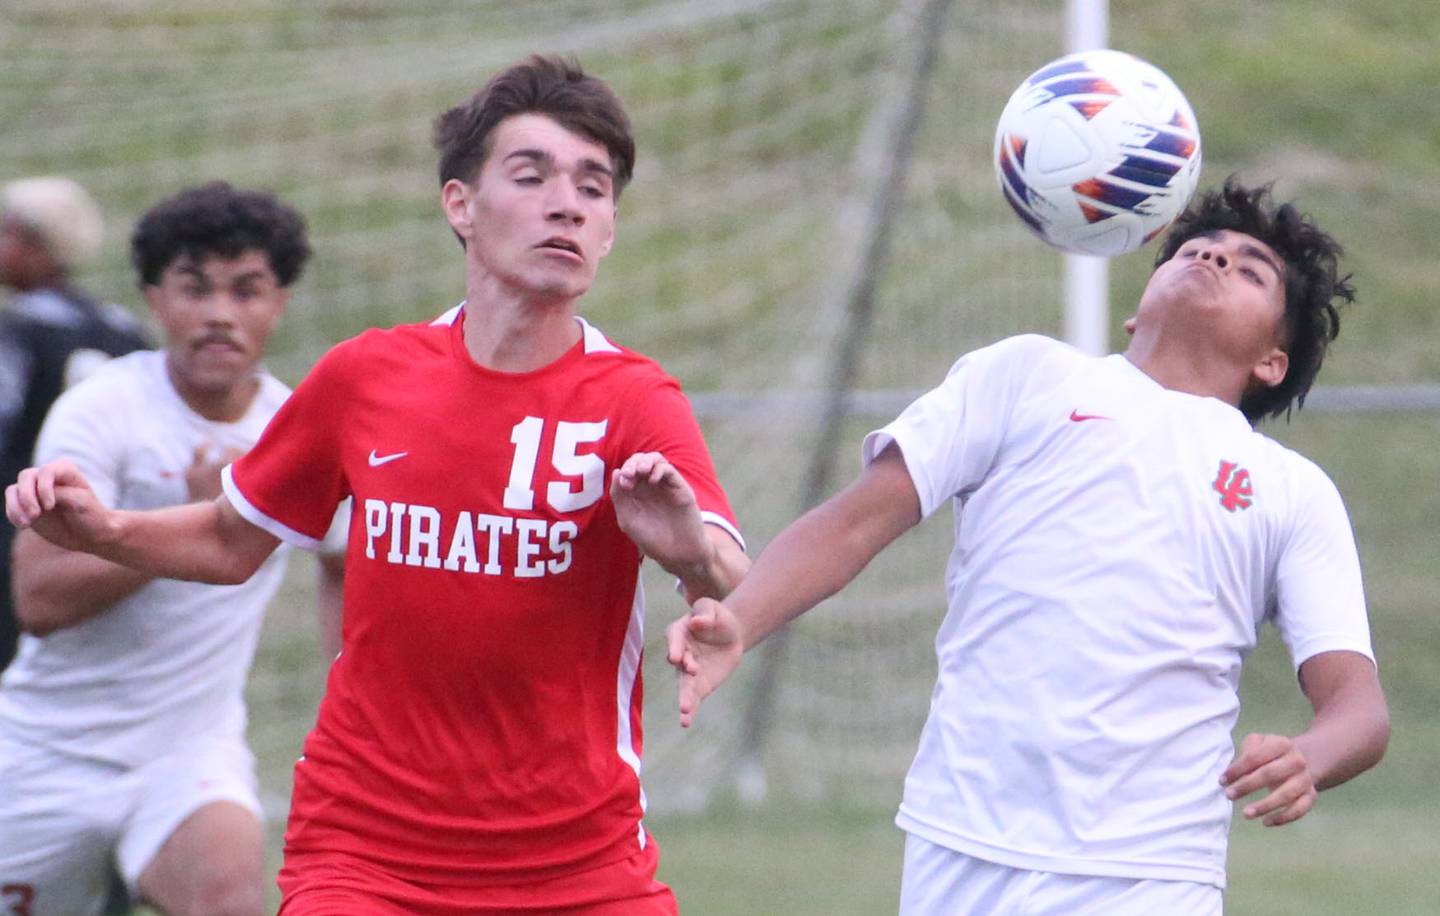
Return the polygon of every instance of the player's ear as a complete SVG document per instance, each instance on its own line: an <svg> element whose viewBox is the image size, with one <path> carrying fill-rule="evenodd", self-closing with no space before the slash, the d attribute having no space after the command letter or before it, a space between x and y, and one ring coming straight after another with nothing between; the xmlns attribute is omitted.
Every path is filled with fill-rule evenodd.
<svg viewBox="0 0 1440 916"><path fill-rule="evenodd" d="M159 286L152 284L142 284L141 287L142 294L151 312L158 315L162 312L165 301Z"/></svg>
<svg viewBox="0 0 1440 916"><path fill-rule="evenodd" d="M1126 334L1133 337L1136 329L1136 317L1132 316L1123 323L1123 327Z"/></svg>
<svg viewBox="0 0 1440 916"><path fill-rule="evenodd" d="M1252 370L1252 376L1255 380L1268 387L1272 388L1281 383L1284 379L1288 371L1288 354L1278 347L1274 347L1255 366Z"/></svg>
<svg viewBox="0 0 1440 916"><path fill-rule="evenodd" d="M618 219L618 206L613 213L608 232L601 244L600 249L600 258L606 257L612 248L615 238L615 230Z"/></svg>
<svg viewBox="0 0 1440 916"><path fill-rule="evenodd" d="M471 187L458 179L451 178L443 186L441 192L442 208L449 223L454 231L463 240L473 236L473 214L470 207L473 191Z"/></svg>

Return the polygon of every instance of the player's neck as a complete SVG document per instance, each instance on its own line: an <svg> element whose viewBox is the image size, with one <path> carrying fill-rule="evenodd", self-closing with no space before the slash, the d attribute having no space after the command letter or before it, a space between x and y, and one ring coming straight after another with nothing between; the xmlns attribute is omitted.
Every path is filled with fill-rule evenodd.
<svg viewBox="0 0 1440 916"><path fill-rule="evenodd" d="M519 373L537 370L559 359L581 338L581 328L576 320L573 301L530 302L492 297L487 300L466 299L463 337L468 354L478 365L501 372Z"/></svg>
<svg viewBox="0 0 1440 916"><path fill-rule="evenodd" d="M176 373L167 359L166 366L167 374L172 386L183 402L198 415L213 422L230 423L237 422L245 416L258 393L260 385L258 376L250 376L232 385L210 388L193 385Z"/></svg>
<svg viewBox="0 0 1440 916"><path fill-rule="evenodd" d="M1198 348L1190 341L1156 335L1136 336L1124 353L1125 358L1164 388L1203 397L1213 397L1238 407L1244 389L1244 373L1227 367L1222 357L1206 348Z"/></svg>

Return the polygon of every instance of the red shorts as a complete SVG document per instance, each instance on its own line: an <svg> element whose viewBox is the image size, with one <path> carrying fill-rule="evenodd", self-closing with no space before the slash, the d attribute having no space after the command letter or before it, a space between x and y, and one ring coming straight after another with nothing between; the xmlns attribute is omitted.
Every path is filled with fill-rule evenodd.
<svg viewBox="0 0 1440 916"><path fill-rule="evenodd" d="M644 850L627 859L574 874L524 884L451 887L415 884L388 873L367 862L332 853L303 856L288 855L278 881L284 898L278 916L481 916L662 916L678 916L678 906L671 890L655 879L657 848L652 840Z"/></svg>

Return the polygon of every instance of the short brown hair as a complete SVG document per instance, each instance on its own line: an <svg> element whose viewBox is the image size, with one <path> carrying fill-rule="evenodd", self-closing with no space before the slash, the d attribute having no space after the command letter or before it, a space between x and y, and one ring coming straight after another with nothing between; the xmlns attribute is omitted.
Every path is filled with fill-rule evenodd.
<svg viewBox="0 0 1440 916"><path fill-rule="evenodd" d="M606 147L612 161L614 194L617 198L632 176L635 157L635 146L630 121L617 95L604 81L584 73L576 60L535 55L495 75L471 99L442 113L434 122L433 143L439 153L438 174L442 187L450 178L473 183L490 152L490 135L497 125L508 117L526 112L547 115L563 127Z"/></svg>

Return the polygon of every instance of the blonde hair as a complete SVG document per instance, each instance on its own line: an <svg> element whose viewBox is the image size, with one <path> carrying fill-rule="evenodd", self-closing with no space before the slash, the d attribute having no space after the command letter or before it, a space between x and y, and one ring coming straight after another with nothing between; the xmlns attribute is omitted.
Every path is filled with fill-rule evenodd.
<svg viewBox="0 0 1440 916"><path fill-rule="evenodd" d="M91 260L99 253L104 233L103 219L99 208L89 194L75 181L62 177L46 176L21 179L7 183L0 191L0 213L24 224L41 238L54 259L64 267L70 268Z"/></svg>

